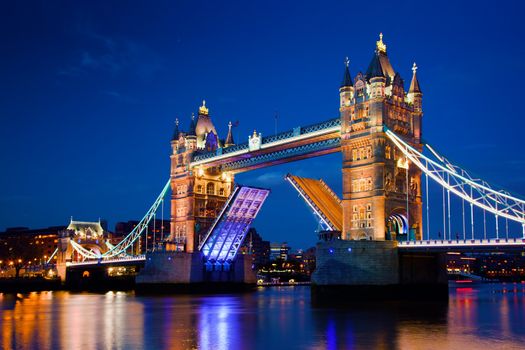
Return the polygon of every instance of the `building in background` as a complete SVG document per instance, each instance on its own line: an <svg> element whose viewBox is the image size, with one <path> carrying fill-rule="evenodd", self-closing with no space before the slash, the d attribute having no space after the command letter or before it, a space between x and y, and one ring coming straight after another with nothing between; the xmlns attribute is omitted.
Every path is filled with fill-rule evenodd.
<svg viewBox="0 0 525 350"><path fill-rule="evenodd" d="M283 261L287 261L290 248L287 243L288 242L276 243L274 242L270 244L270 260L273 261L281 260Z"/></svg>
<svg viewBox="0 0 525 350"><path fill-rule="evenodd" d="M257 232L254 227L250 228L242 245L238 253L245 254L252 254L253 258L253 266L255 270L256 270L268 264L270 260L270 242L263 240L261 236Z"/></svg>
<svg viewBox="0 0 525 350"><path fill-rule="evenodd" d="M19 227L7 228L5 232L0 232L0 259L5 264L9 264L9 261L16 261L21 260L25 262L31 261L34 264L39 264L48 260L51 256L57 247L58 237L59 232L67 228L66 226L53 226L45 228L31 229L25 227Z"/></svg>

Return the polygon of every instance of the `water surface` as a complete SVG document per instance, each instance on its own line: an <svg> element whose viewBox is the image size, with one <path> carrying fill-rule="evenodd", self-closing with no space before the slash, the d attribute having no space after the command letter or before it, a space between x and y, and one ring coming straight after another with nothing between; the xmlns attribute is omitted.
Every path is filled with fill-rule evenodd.
<svg viewBox="0 0 525 350"><path fill-rule="evenodd" d="M270 349L525 349L525 284L485 284L476 286L451 287L449 303L374 303L341 308L316 308L311 305L309 287L292 287L262 288L253 293L239 295L195 296L136 296L132 293L112 292L101 294L58 292L46 292L12 295L0 294L1 310L0 325L1 329L0 348L9 349Z"/></svg>

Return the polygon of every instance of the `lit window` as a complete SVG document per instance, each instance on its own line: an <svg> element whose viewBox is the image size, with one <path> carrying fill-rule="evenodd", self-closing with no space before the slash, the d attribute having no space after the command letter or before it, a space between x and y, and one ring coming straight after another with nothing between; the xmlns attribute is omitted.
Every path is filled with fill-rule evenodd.
<svg viewBox="0 0 525 350"><path fill-rule="evenodd" d="M365 154L365 150L364 148L360 148L359 151L359 158L361 159L365 159L366 155Z"/></svg>
<svg viewBox="0 0 525 350"><path fill-rule="evenodd" d="M215 191L214 190L214 184L210 182L209 184L208 182L206 189L206 193L209 195L213 195Z"/></svg>

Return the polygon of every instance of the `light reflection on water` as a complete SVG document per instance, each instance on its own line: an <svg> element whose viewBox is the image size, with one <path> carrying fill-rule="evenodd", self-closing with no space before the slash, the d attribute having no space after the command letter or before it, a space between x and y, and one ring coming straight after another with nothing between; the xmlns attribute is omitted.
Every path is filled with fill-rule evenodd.
<svg viewBox="0 0 525 350"><path fill-rule="evenodd" d="M47 292L12 295L0 295L1 311L0 323L1 333L0 347L7 349L190 349L380 349L449 349L490 348L523 349L525 345L525 284L488 284L450 289L451 296L448 304L430 303L375 303L343 308L313 308L310 303L310 291L308 287L263 288L252 294L207 296L136 296L132 293L114 292L103 294Z"/></svg>

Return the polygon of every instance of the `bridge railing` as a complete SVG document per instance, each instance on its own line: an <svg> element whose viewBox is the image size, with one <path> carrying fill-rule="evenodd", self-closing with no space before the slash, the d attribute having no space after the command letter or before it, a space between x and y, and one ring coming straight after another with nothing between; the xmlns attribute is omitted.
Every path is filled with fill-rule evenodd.
<svg viewBox="0 0 525 350"><path fill-rule="evenodd" d="M398 247L402 248L421 247L454 247L477 246L523 246L525 250L525 238L502 238L498 239L494 238L490 238L486 239L462 239L450 240L440 239L426 240L422 240L398 241Z"/></svg>
<svg viewBox="0 0 525 350"><path fill-rule="evenodd" d="M129 256L113 259L106 259L92 260L80 262L68 262L67 261L66 266L83 266L87 265L108 264L122 262L141 261L145 260L145 255L137 255L135 256Z"/></svg>
<svg viewBox="0 0 525 350"><path fill-rule="evenodd" d="M270 136L262 137L261 144L265 145L285 140L296 136L305 135L340 126L341 121L340 118L336 118L318 123L296 128ZM248 142L225 148L220 148L214 151L200 152L193 156L193 161L195 162L213 158L222 155L242 151L249 149Z"/></svg>

